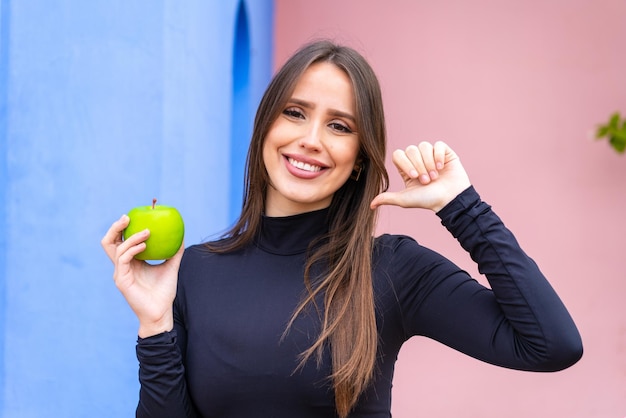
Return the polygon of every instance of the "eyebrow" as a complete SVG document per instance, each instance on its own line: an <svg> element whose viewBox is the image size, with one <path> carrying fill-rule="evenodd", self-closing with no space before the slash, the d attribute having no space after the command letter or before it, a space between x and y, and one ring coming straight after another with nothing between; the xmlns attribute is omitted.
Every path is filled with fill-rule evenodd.
<svg viewBox="0 0 626 418"><path fill-rule="evenodd" d="M351 120L356 125L356 119L352 114L335 109L329 109L329 113L334 116L341 117ZM307 101L301 99L295 98L289 98L288 103L295 104L308 109L312 109L315 108L315 105Z"/></svg>

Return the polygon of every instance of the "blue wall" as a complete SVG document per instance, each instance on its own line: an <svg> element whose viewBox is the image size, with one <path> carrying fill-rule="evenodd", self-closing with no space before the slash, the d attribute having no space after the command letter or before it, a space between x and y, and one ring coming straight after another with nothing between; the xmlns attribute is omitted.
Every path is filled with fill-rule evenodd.
<svg viewBox="0 0 626 418"><path fill-rule="evenodd" d="M51 3L42 1L0 0L0 417L133 417L138 395L137 364L134 352L137 321L112 282L112 266L98 243L111 222L134 206L148 204L154 196L162 203L178 207L186 221L186 246L224 231L239 208L242 182L237 173L245 158L240 149L246 146L254 110L271 74L273 0L160 0L61 0ZM245 35L238 45L244 56L235 57L236 34ZM245 65L244 78L236 75L241 65ZM237 98L236 91L244 91L244 99Z"/></svg>

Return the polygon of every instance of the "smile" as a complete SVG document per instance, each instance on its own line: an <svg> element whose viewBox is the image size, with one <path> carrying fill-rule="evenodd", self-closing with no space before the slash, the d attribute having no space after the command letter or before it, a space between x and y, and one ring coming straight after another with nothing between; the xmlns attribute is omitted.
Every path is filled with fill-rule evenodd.
<svg viewBox="0 0 626 418"><path fill-rule="evenodd" d="M315 173L315 172L319 172L322 168L321 166L315 165L310 164L295 160L295 159L289 157L287 159L290 165L291 165L301 170L302 170Z"/></svg>

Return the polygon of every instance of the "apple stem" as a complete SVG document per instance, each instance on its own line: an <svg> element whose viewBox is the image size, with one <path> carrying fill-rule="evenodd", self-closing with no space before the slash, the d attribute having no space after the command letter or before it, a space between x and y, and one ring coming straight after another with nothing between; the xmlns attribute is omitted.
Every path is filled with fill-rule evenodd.
<svg viewBox="0 0 626 418"><path fill-rule="evenodd" d="M155 198L153 198L152 203L152 207L153 211L155 209L155 205L157 201L157 199Z"/></svg>

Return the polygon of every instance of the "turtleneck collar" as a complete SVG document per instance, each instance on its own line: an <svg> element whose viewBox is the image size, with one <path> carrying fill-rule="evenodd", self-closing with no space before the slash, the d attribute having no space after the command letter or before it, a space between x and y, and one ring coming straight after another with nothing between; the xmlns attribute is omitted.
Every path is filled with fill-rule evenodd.
<svg viewBox="0 0 626 418"><path fill-rule="evenodd" d="M328 232L328 221L329 208L319 210L285 217L270 217L263 215L261 221L260 232L256 240L257 246L267 252L279 255L291 255L305 252L312 240L327 232Z"/></svg>

